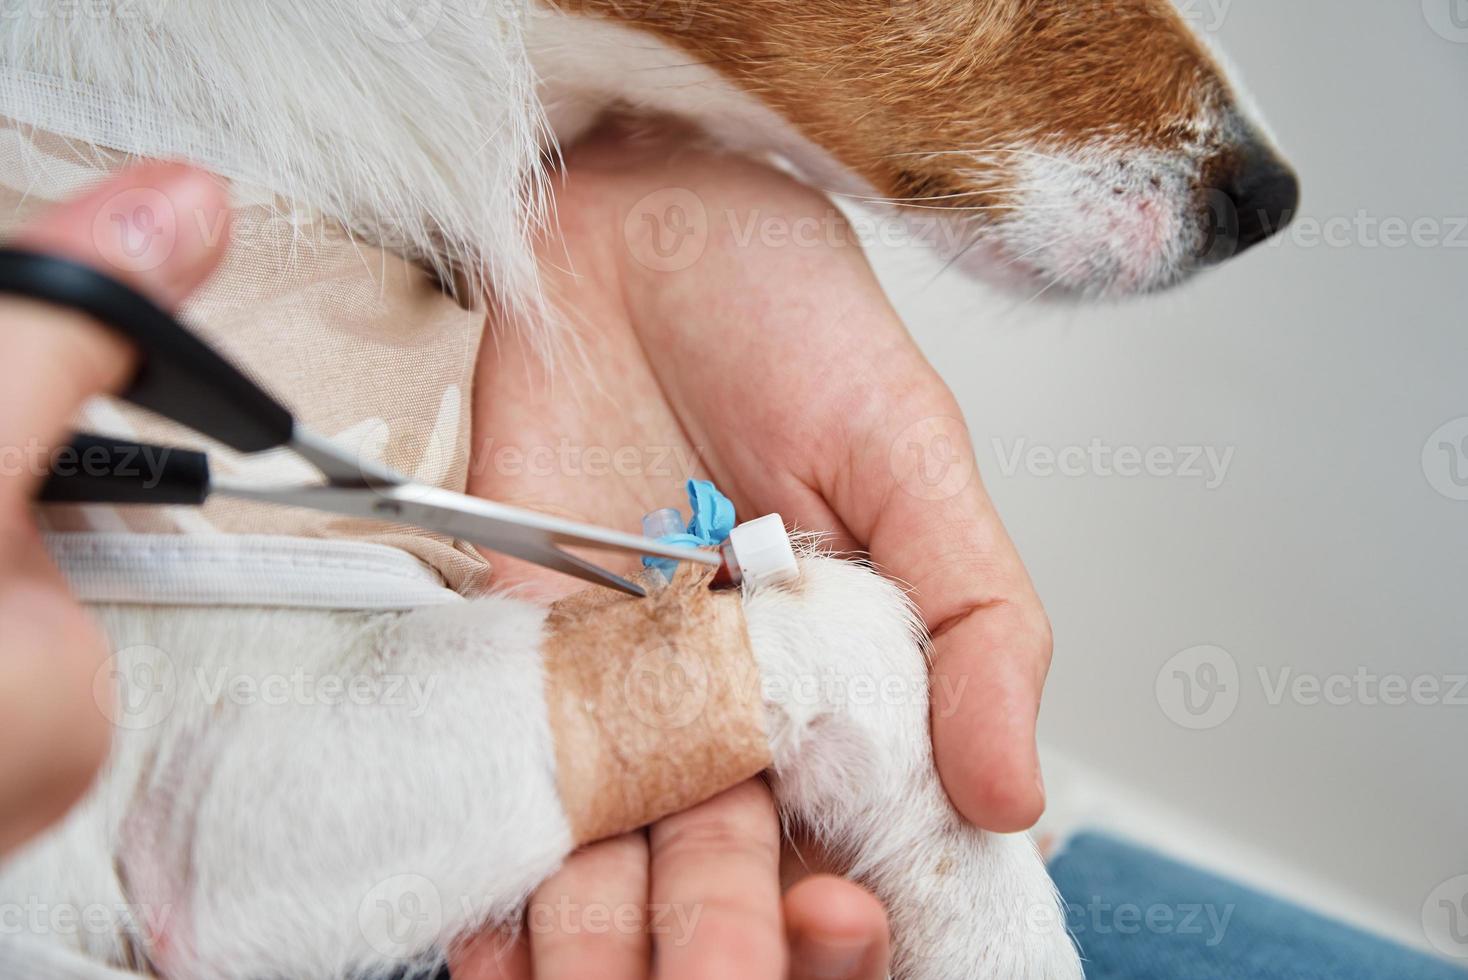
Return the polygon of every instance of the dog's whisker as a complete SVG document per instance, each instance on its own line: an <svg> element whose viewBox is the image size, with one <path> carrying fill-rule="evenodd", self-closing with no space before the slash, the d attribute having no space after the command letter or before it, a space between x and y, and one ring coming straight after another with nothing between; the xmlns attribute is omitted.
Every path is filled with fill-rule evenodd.
<svg viewBox="0 0 1468 980"><path fill-rule="evenodd" d="M915 203L892 202L904 208L948 212L978 212L1001 211L1030 210L1027 206L1019 205L975 205L971 206L959 205L927 205Z"/></svg>
<svg viewBox="0 0 1468 980"><path fill-rule="evenodd" d="M1014 256L1000 266L1001 270L1006 269L1025 258L1040 251L1062 243L1072 239L1073 235L1067 234L1046 242L1042 243Z"/></svg>
<svg viewBox="0 0 1468 980"><path fill-rule="evenodd" d="M982 233L975 233L965 245L944 263L944 264L925 285L925 289L930 288L944 275L983 241Z"/></svg>
<svg viewBox="0 0 1468 980"><path fill-rule="evenodd" d="M900 159L907 158L930 159L951 156L962 156L980 160L1004 154L1028 156L1078 169L1084 169L1083 165L1060 155L1044 152L1035 148L1006 145L989 149L977 148L957 148L933 151L917 151L888 155L888 159Z"/></svg>
<svg viewBox="0 0 1468 980"><path fill-rule="evenodd" d="M1021 308L1028 306L1036 301L1051 289L1065 280L1067 276L1087 263L1091 258L1088 254L1054 275L1044 287L1021 304Z"/></svg>
<svg viewBox="0 0 1468 980"><path fill-rule="evenodd" d="M838 193L834 195L846 199L872 203L889 203L896 204L972 197L981 192L969 191L962 191L948 194L904 197L872 196L844 193Z"/></svg>

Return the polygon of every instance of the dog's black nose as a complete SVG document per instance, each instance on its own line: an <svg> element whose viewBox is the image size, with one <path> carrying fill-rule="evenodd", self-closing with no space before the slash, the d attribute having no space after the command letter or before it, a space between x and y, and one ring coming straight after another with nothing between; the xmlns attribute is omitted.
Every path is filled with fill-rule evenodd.
<svg viewBox="0 0 1468 980"><path fill-rule="evenodd" d="M1241 253L1273 236L1290 223L1298 204L1300 191L1297 176L1269 150L1258 146L1251 146L1223 171L1227 175L1206 192L1206 234L1201 255L1205 262L1217 262Z"/></svg>
<svg viewBox="0 0 1468 980"><path fill-rule="evenodd" d="M1279 232L1292 218L1299 201L1299 184L1295 174L1271 156L1244 169L1228 192L1238 216L1238 252L1242 252Z"/></svg>

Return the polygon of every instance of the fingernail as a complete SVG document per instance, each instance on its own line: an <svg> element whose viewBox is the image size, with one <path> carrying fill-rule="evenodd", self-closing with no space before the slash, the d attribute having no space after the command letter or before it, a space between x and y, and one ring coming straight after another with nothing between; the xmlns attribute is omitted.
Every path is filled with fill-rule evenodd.
<svg viewBox="0 0 1468 980"><path fill-rule="evenodd" d="M864 942L846 943L808 939L803 939L795 950L795 960L799 967L799 975L806 980L847 980L859 976L871 949L870 944Z"/></svg>

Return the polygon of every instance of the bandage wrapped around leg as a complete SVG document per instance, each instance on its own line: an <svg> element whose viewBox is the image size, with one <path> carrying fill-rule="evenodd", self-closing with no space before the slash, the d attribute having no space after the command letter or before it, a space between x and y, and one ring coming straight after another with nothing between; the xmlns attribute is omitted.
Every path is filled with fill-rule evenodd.
<svg viewBox="0 0 1468 980"><path fill-rule="evenodd" d="M558 789L576 842L585 843L608 838L689 808L765 770L772 762L766 737L758 674L738 593L709 589L713 571L684 568L665 587L652 581L660 574L647 575L650 595L644 600L598 588L579 593L554 605L547 616L543 656L547 710L555 744Z"/></svg>

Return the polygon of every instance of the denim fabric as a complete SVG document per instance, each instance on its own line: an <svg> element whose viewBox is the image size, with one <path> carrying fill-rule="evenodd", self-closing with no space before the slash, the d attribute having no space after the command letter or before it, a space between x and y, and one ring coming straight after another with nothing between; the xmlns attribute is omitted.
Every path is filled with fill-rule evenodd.
<svg viewBox="0 0 1468 980"><path fill-rule="evenodd" d="M1067 905L1069 924L1085 959L1087 980L1468 980L1468 972L1271 897L1104 835L1080 834L1051 864L1051 872Z"/></svg>

